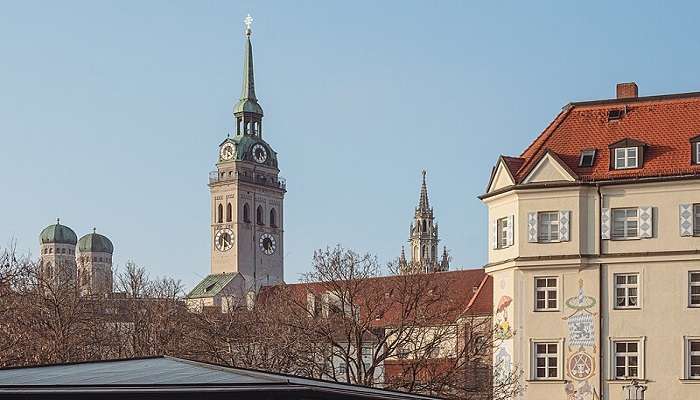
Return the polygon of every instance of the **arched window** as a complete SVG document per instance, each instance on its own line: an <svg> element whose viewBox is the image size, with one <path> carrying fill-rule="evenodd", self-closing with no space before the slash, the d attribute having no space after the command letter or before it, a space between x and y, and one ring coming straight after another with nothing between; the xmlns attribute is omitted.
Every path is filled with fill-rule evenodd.
<svg viewBox="0 0 700 400"><path fill-rule="evenodd" d="M261 205L260 204L257 208L256 213L256 223L260 225L262 225L264 224L263 217L263 209Z"/></svg>
<svg viewBox="0 0 700 400"><path fill-rule="evenodd" d="M244 222L248 223L250 222L250 218L249 205L246 203L245 202L243 209L243 220Z"/></svg>
<svg viewBox="0 0 700 400"><path fill-rule="evenodd" d="M425 220L423 220L422 223L423 227L421 228L423 228L423 232L427 232L427 224Z"/></svg>
<svg viewBox="0 0 700 400"><path fill-rule="evenodd" d="M276 211L273 207L270 211L269 221L269 225L272 227L277 227L276 220Z"/></svg>
<svg viewBox="0 0 700 400"><path fill-rule="evenodd" d="M219 204L217 208L217 221L218 223L222 223L223 221L223 208L222 204Z"/></svg>
<svg viewBox="0 0 700 400"><path fill-rule="evenodd" d="M227 222L231 222L232 220L232 208L231 203L229 203L227 204L226 213L226 220Z"/></svg>

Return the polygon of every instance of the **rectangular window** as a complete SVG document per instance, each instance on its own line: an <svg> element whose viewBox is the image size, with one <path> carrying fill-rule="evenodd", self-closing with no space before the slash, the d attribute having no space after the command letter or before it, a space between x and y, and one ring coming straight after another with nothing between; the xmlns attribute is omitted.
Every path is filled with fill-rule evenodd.
<svg viewBox="0 0 700 400"><path fill-rule="evenodd" d="M615 286L615 294L616 298L615 303L615 308L639 308L639 274L635 273L627 273L623 274L614 274Z"/></svg>
<svg viewBox="0 0 700 400"><path fill-rule="evenodd" d="M582 167L589 167L593 166L595 158L596 151L594 150L583 150L580 155L579 166Z"/></svg>
<svg viewBox="0 0 700 400"><path fill-rule="evenodd" d="M624 379L639 378L640 353L639 351L640 343L637 341L618 341L613 342L614 358L614 379Z"/></svg>
<svg viewBox="0 0 700 400"><path fill-rule="evenodd" d="M686 356L687 372L687 379L700 379L700 340L698 339L687 340L687 352Z"/></svg>
<svg viewBox="0 0 700 400"><path fill-rule="evenodd" d="M700 164L700 141L698 142L692 143L693 147L693 151L695 156L694 161L695 159L695 164Z"/></svg>
<svg viewBox="0 0 700 400"><path fill-rule="evenodd" d="M536 342L534 345L534 379L555 379L559 378L559 370L558 343L554 342Z"/></svg>
<svg viewBox="0 0 700 400"><path fill-rule="evenodd" d="M614 165L616 169L621 169L638 168L638 147L626 147L624 148L618 148L614 149L615 161Z"/></svg>
<svg viewBox="0 0 700 400"><path fill-rule="evenodd" d="M700 307L700 271L690 271L689 274L689 307Z"/></svg>
<svg viewBox="0 0 700 400"><path fill-rule="evenodd" d="M535 278L535 311L541 311L558 310L558 305L557 296L558 292L557 287L557 282L558 278L554 277L544 277L540 278Z"/></svg>
<svg viewBox="0 0 700 400"><path fill-rule="evenodd" d="M693 207L693 223L694 235L699 236L700 236L700 204L694 204Z"/></svg>
<svg viewBox="0 0 700 400"><path fill-rule="evenodd" d="M498 248L500 249L508 247L508 232L509 228L508 223L508 217L498 219L497 224L497 230Z"/></svg>
<svg viewBox="0 0 700 400"><path fill-rule="evenodd" d="M555 211L553 212L538 212L538 242L554 242L559 241L559 213Z"/></svg>
<svg viewBox="0 0 700 400"><path fill-rule="evenodd" d="M638 229L638 208L624 208L622 209L613 209L612 212L613 227L612 232L612 237L615 239L637 238L639 236Z"/></svg>

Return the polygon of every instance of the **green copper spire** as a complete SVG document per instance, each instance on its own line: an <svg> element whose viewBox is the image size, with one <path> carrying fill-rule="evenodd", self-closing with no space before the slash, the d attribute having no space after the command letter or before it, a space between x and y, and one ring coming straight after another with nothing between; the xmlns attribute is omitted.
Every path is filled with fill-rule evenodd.
<svg viewBox="0 0 700 400"><path fill-rule="evenodd" d="M245 31L246 40L244 58L243 81L241 96L233 111L236 116L243 113L256 114L261 116L263 115L263 111L257 100L255 93L254 77L253 58L251 39L250 38L252 33L251 26L253 18L249 15L245 19L246 30Z"/></svg>

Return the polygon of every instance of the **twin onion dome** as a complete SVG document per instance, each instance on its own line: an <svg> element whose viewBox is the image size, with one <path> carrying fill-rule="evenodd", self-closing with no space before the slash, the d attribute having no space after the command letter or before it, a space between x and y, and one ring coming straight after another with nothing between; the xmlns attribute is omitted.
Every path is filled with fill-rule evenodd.
<svg viewBox="0 0 700 400"><path fill-rule="evenodd" d="M93 232L82 237L78 240L75 232L70 228L61 224L58 219L56 224L51 225L42 230L40 237L41 244L62 244L77 245L80 252L99 252L113 254L114 248L112 242L106 236L96 233L93 229Z"/></svg>

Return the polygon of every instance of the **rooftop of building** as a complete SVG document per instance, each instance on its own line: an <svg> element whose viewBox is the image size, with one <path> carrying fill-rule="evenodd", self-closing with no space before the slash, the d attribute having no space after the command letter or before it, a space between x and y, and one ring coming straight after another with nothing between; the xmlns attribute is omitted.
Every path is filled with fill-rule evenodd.
<svg viewBox="0 0 700 400"><path fill-rule="evenodd" d="M692 163L691 142L700 136L700 92L638 97L638 86L632 82L617 85L617 98L592 101L574 102L567 104L537 138L517 157L505 156L501 158L516 184L521 184L547 154L555 156L573 176L576 182L593 182L631 180L656 177L700 176L700 164ZM639 168L613 169L610 159L615 144L628 142L643 147L643 159ZM591 165L581 165L582 151L596 151Z"/></svg>

